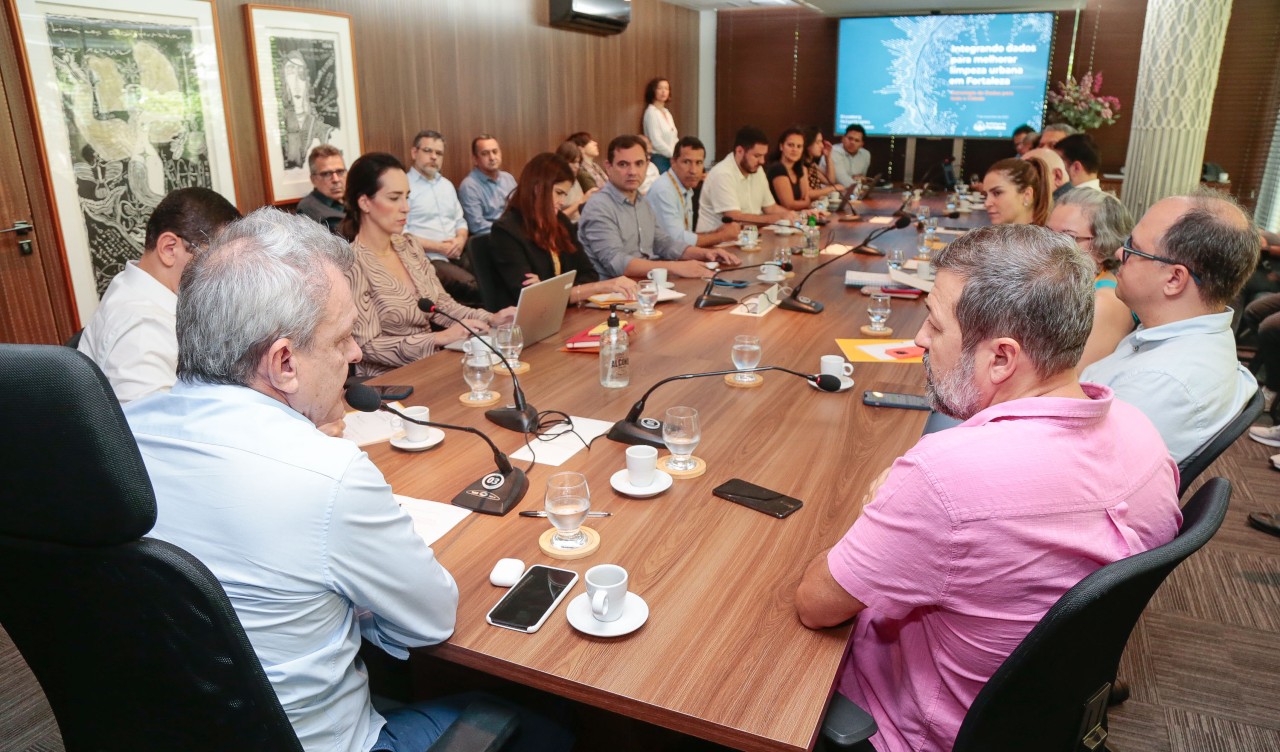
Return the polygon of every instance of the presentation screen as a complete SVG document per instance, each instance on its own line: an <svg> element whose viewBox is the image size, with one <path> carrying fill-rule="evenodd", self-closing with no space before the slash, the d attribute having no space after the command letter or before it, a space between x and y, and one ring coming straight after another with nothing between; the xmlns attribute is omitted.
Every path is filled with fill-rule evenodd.
<svg viewBox="0 0 1280 752"><path fill-rule="evenodd" d="M942 15L841 19L839 32L836 115L837 136L851 123L860 123L870 135L1006 138L1020 125L1029 124L1038 131L1043 123L1054 20L1053 13Z"/></svg>

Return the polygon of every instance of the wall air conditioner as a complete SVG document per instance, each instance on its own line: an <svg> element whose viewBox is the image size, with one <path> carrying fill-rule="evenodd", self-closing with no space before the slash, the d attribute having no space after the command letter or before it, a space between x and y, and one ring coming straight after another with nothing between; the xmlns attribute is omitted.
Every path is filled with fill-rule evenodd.
<svg viewBox="0 0 1280 752"><path fill-rule="evenodd" d="M631 0L550 0L550 23L554 27L602 35L618 34L625 30L631 19Z"/></svg>

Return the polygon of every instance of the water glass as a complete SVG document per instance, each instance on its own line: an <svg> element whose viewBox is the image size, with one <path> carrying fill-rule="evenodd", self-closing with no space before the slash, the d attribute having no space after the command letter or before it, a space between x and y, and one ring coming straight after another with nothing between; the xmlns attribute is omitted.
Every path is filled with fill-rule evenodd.
<svg viewBox="0 0 1280 752"><path fill-rule="evenodd" d="M957 211L959 203L959 197L955 194L949 194L946 203L946 212L950 214Z"/></svg>
<svg viewBox="0 0 1280 752"><path fill-rule="evenodd" d="M900 269L903 265L905 261L903 249L892 247L885 251L889 269Z"/></svg>
<svg viewBox="0 0 1280 752"><path fill-rule="evenodd" d="M930 216L930 207L924 203L920 203L916 208L916 221L922 224L928 220Z"/></svg>
<svg viewBox="0 0 1280 752"><path fill-rule="evenodd" d="M519 325L513 322L501 325L494 331L494 345L508 362L513 366L518 363L524 345L523 334Z"/></svg>
<svg viewBox="0 0 1280 752"><path fill-rule="evenodd" d="M691 456L700 441L700 424L697 410L690 407L679 406L670 408L665 412L662 428L663 441L672 456L669 462L669 468L679 471L688 471L697 467Z"/></svg>
<svg viewBox="0 0 1280 752"><path fill-rule="evenodd" d="M494 377L492 359L488 351L465 354L462 360L463 364L464 378L470 389L468 397L471 401L476 402L492 399L494 395L487 389Z"/></svg>
<svg viewBox="0 0 1280 752"><path fill-rule="evenodd" d="M637 296L637 300L640 311L643 315L649 316L654 314L659 294L657 283L655 281L646 279L640 282Z"/></svg>
<svg viewBox="0 0 1280 752"><path fill-rule="evenodd" d="M590 499L589 488L585 476L576 472L561 472L553 475L547 480L544 505L547 516L556 530L551 540L551 545L557 549L570 550L582 547L587 543L587 537L580 529L590 510Z"/></svg>
<svg viewBox="0 0 1280 752"><path fill-rule="evenodd" d="M762 355L760 338L752 335L737 335L731 349L731 357L735 368L740 370L754 368L760 363ZM736 382L749 383L755 379L755 375L751 373L740 373L733 377Z"/></svg>
<svg viewBox="0 0 1280 752"><path fill-rule="evenodd" d="M886 331L886 323L891 311L890 304L890 296L883 294L874 294L870 296L870 302L868 306L868 313L870 320L870 330L878 332Z"/></svg>

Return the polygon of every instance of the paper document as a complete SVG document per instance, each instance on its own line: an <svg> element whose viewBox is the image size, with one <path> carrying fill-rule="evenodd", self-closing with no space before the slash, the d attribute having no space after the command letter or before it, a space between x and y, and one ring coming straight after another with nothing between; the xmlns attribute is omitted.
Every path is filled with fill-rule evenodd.
<svg viewBox="0 0 1280 752"><path fill-rule="evenodd" d="M350 440L362 447L381 442L388 441L398 433L402 433L404 429L392 423L400 421L386 411L368 412L351 411L344 415L345 424L343 438ZM403 404L397 402L386 403L394 409L404 410Z"/></svg>
<svg viewBox="0 0 1280 752"><path fill-rule="evenodd" d="M418 499L393 493L393 497L412 519L415 531L429 547L468 516L471 512L464 508L438 502Z"/></svg>
<svg viewBox="0 0 1280 752"><path fill-rule="evenodd" d="M889 216L872 216L867 218L867 222L870 224L882 225L889 224L895 220L895 217Z"/></svg>
<svg viewBox="0 0 1280 752"><path fill-rule="evenodd" d="M889 276L893 282L919 289L927 293L931 292L933 288L933 281L925 280L914 274L910 274L904 271L895 269L890 269Z"/></svg>
<svg viewBox="0 0 1280 752"><path fill-rule="evenodd" d="M897 348L914 346L914 341L909 339L897 339L893 340L879 339L836 339L837 344L849 362L878 363L882 362L897 363L922 363L922 358L918 356L911 358L896 358L888 354L888 350Z"/></svg>
<svg viewBox="0 0 1280 752"><path fill-rule="evenodd" d="M839 256L850 251L852 247L847 245L833 243L824 248L820 252L821 255Z"/></svg>
<svg viewBox="0 0 1280 752"><path fill-rule="evenodd" d="M588 445L597 437L608 432L613 425L611 422L575 416L571 416L574 431L577 435L566 430L555 438L550 440L531 439L530 444L525 446L510 454L510 459L527 462L531 461L550 466L559 466Z"/></svg>
<svg viewBox="0 0 1280 752"><path fill-rule="evenodd" d="M596 304L605 306L615 303L635 302L635 298L629 298L619 293L603 293L590 296L589 300ZM659 288L658 295L657 303L666 302L686 297L686 294L675 290L671 288Z"/></svg>
<svg viewBox="0 0 1280 752"><path fill-rule="evenodd" d="M892 284L892 280L889 274L850 270L845 272L845 285L850 287L881 286L881 287Z"/></svg>

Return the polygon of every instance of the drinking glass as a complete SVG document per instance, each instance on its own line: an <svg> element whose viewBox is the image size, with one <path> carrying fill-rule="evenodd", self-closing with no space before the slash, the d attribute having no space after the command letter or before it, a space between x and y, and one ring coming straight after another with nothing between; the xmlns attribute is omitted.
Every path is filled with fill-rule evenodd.
<svg viewBox="0 0 1280 752"><path fill-rule="evenodd" d="M756 367L760 362L762 355L760 338L752 335L737 335L731 348L731 358L736 369L748 369ZM735 381L746 383L754 381L755 373L740 373L733 377Z"/></svg>
<svg viewBox="0 0 1280 752"><path fill-rule="evenodd" d="M889 296L884 294L872 294L868 307L868 313L870 320L870 330L880 332L886 329L885 325L891 311Z"/></svg>
<svg viewBox="0 0 1280 752"><path fill-rule="evenodd" d="M680 471L687 471L695 468L696 464L692 459L692 455L700 440L700 424L697 410L690 407L679 406L670 408L665 413L662 427L663 441L672 456L669 462L669 468Z"/></svg>
<svg viewBox="0 0 1280 752"><path fill-rule="evenodd" d="M641 313L647 316L652 315L655 311L657 299L659 294L656 281L650 280L645 280L640 282L637 296L637 300Z"/></svg>
<svg viewBox="0 0 1280 752"><path fill-rule="evenodd" d="M590 507L590 497L589 488L585 476L576 472L561 472L553 475L547 480L544 505L547 516L556 530L551 540L551 544L554 548L569 550L579 548L587 543L587 537L581 530L581 526L587 517Z"/></svg>
<svg viewBox="0 0 1280 752"><path fill-rule="evenodd" d="M501 325L494 332L494 345L513 368L518 362L524 345L522 328L515 322Z"/></svg>
<svg viewBox="0 0 1280 752"><path fill-rule="evenodd" d="M899 269L903 266L905 259L905 255L902 249L896 247L892 247L886 250L886 258L889 269Z"/></svg>
<svg viewBox="0 0 1280 752"><path fill-rule="evenodd" d="M929 219L930 213L930 207L924 203L920 203L916 209L916 216L917 222L922 223L922 224Z"/></svg>
<svg viewBox="0 0 1280 752"><path fill-rule="evenodd" d="M487 390L494 377L492 360L488 351L474 352L466 354L463 358L463 371L464 379L470 388L469 399L474 402L492 399L493 393Z"/></svg>
<svg viewBox="0 0 1280 752"><path fill-rule="evenodd" d="M959 200L958 194L949 194L946 203L946 212L949 214L958 210Z"/></svg>

